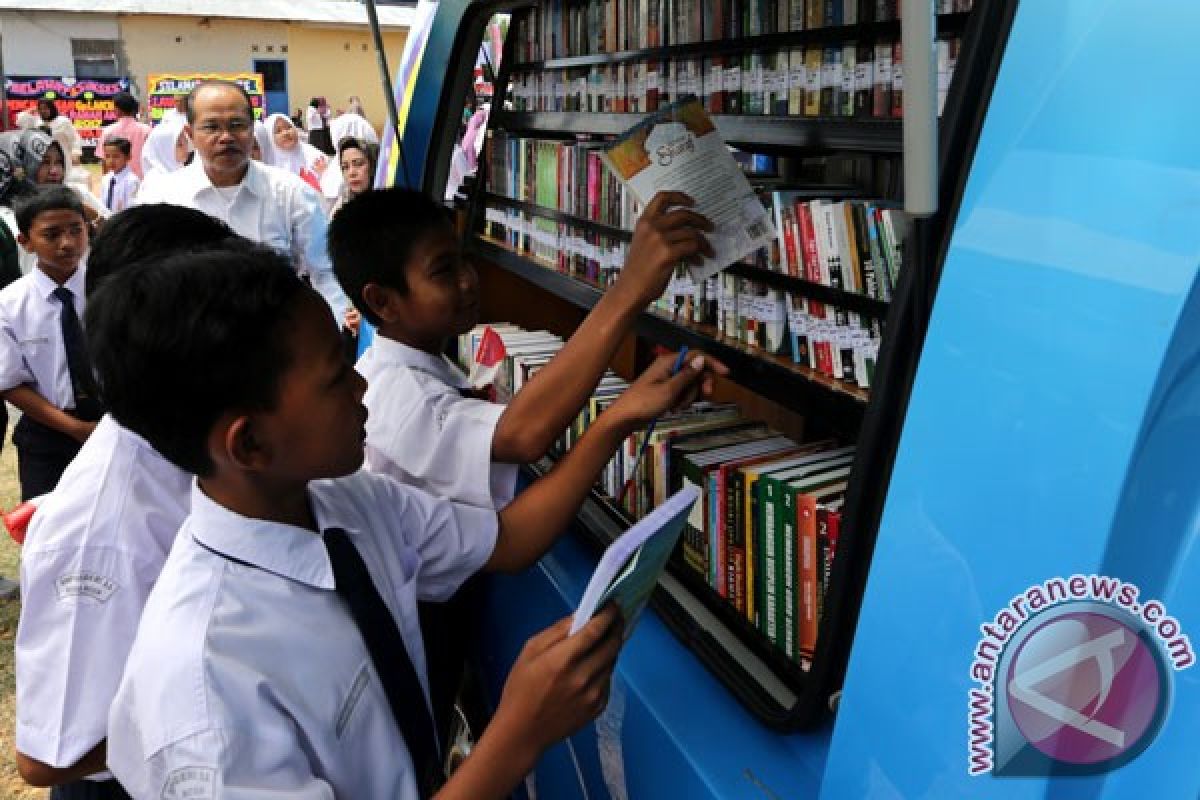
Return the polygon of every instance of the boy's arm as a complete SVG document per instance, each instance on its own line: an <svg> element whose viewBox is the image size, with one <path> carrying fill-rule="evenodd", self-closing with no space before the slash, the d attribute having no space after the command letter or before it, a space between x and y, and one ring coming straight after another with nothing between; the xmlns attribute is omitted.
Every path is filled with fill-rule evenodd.
<svg viewBox="0 0 1200 800"><path fill-rule="evenodd" d="M0 397L12 404L35 421L69 436L81 442L85 441L95 427L96 423L79 420L52 404L27 385L20 385L0 393Z"/></svg>
<svg viewBox="0 0 1200 800"><path fill-rule="evenodd" d="M576 415L594 389L636 316L663 293L675 267L682 261L697 261L699 254L713 252L702 232L712 227L701 215L678 207L692 205L691 199L679 192L661 192L647 206L636 227L627 262L618 281L608 289L561 350L511 401L497 424L492 445L491 460L504 463L527 463L540 458Z"/></svg>
<svg viewBox="0 0 1200 800"><path fill-rule="evenodd" d="M583 436L549 473L520 494L498 514L499 530L495 547L484 569L490 571L519 571L535 563L550 547L574 517L599 473L624 439L641 426L667 410L690 403L698 391L711 392L712 374L728 372L724 366L710 358L697 354L673 377L670 373L676 356L662 356L606 411L600 415Z"/></svg>
<svg viewBox="0 0 1200 800"><path fill-rule="evenodd" d="M80 780L90 775L106 771L106 740L102 740L76 763L68 767L53 767L16 751L16 761L18 772L23 780L31 786L40 787L50 787Z"/></svg>

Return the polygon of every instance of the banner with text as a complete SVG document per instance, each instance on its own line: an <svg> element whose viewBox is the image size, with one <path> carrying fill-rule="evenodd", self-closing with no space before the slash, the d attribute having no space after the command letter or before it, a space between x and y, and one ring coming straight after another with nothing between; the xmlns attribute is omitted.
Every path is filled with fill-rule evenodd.
<svg viewBox="0 0 1200 800"><path fill-rule="evenodd" d="M150 124L157 124L168 109L175 108L177 97L188 94L199 83L206 80L227 80L238 84L244 88L250 97L255 119L264 118L264 80L260 73L243 72L239 73L153 73L148 76L147 91L147 107Z"/></svg>
<svg viewBox="0 0 1200 800"><path fill-rule="evenodd" d="M9 76L5 80L8 115L5 128L15 129L17 115L27 109L34 109L39 99L46 98L54 101L60 114L69 118L79 133L84 145L94 145L98 143L102 127L115 121L117 117L114 100L117 93L130 90L128 78L108 79L79 79L72 77Z"/></svg>

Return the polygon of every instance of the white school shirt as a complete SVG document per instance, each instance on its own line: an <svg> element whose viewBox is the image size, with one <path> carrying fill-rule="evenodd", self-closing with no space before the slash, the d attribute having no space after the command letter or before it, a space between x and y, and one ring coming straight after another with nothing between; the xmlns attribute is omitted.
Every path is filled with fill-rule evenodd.
<svg viewBox="0 0 1200 800"><path fill-rule="evenodd" d="M310 530L241 516L215 503L196 487L191 509L148 602L109 717L108 766L134 798L250 799L270 796L297 800L344 798L417 800L411 760L361 635L338 593L323 538ZM428 689L416 601L446 599L487 561L494 548L497 526L495 513L452 503L363 470L351 476L309 484L311 508L320 529L346 529L395 619L426 694Z"/></svg>
<svg viewBox="0 0 1200 800"><path fill-rule="evenodd" d="M238 234L286 253L300 272L308 275L313 285L330 306L340 328L349 302L336 279L326 248L328 222L318 193L297 176L280 169L251 160L242 183L226 194L233 196L231 202L211 183L198 155L192 164L170 173L156 172L146 176L135 200L139 204L162 202L194 208L226 222Z"/></svg>
<svg viewBox="0 0 1200 800"><path fill-rule="evenodd" d="M21 557L22 608L15 644L16 700L16 747L19 752L55 767L71 767L106 737L109 710L125 665L144 606L190 505L192 477L168 462L143 439L106 414L64 473L56 489L42 501L30 524Z"/></svg>
<svg viewBox="0 0 1200 800"><path fill-rule="evenodd" d="M53 293L59 286L38 267L0 291L0 391L5 391L27 383L41 396L59 409L73 409L75 402L61 330L61 303ZM81 320L85 314L85 268L82 264L64 285L72 292L74 309Z"/></svg>
<svg viewBox="0 0 1200 800"><path fill-rule="evenodd" d="M109 172L104 175L101 185L101 198L110 212L117 213L132 205L140 185L139 178L128 165L119 172ZM108 203L110 186L114 185L112 191L112 203Z"/></svg>
<svg viewBox="0 0 1200 800"><path fill-rule="evenodd" d="M355 367L369 384L363 400L368 410L366 449L366 467L438 495L481 508L500 509L512 502L519 465L494 462L490 456L496 428L505 406L461 395L458 389L470 387L466 376L443 356L434 356L377 334Z"/></svg>

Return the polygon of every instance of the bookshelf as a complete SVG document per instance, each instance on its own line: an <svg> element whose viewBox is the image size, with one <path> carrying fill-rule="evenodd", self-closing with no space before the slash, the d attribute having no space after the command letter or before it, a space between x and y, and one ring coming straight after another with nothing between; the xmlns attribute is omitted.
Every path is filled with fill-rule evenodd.
<svg viewBox="0 0 1200 800"><path fill-rule="evenodd" d="M634 369L645 364L654 345L675 349L683 345L713 354L732 368L738 391L760 397L793 415L806 437L832 435L859 448L846 494L847 518L846 555L835 562L816 653L807 671L779 650L705 582L684 569L674 568L655 601L665 620L743 704L769 725L786 730L818 719L837 683L848 648L887 476L889 446L870 446L882 436L898 438L905 394L888 386L863 388L723 334L719 329L651 309L640 315L632 331L637 343ZM849 190L832 172L822 186L812 187L812 174L828 156L898 162L902 151L901 120L868 114L710 114L725 141L744 151L789 159L788 173L761 182L765 190L803 188L802 197L899 199L899 186L882 198L865 183ZM490 186L484 175L491 165L486 155L468 200L466 249L485 270L498 270L523 287L487 302L495 319L546 319L544 307L529 313L543 296L586 313L603 295L603 283L583 278L489 235L488 211L502 210L564 226L575 232L627 243L632 234L622 226L566 211L533 197L512 198ZM916 229L905 250L903 272L890 300L756 264L735 263L726 274L849 312L883 331L880 362L901 381L909 377L900 362L914 364L920 343L912 322L936 278L936 229ZM573 71L578 76L590 71L659 62L755 54L899 39L900 22L885 20L718 40L571 54L520 61L517 56L519 25L511 25L495 87L495 98L508 98L514 76ZM954 80L959 100L948 103L943 122L944 139L961 143L969 125L979 125L989 86L984 78L996 64L981 57L960 77L970 49L1004 25L998 4L982 14L979 9L937 15L937 35L961 41L962 53ZM629 111L514 110L510 107L493 111L488 134L595 146L629 129L643 114ZM581 516L581 528L602 545L631 523L627 513L609 498L595 492ZM557 334L568 336L579 318L564 318Z"/></svg>

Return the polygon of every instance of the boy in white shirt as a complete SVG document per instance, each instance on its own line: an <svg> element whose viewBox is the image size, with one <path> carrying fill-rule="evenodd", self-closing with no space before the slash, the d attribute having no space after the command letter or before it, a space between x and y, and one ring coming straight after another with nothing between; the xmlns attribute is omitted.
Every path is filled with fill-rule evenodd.
<svg viewBox="0 0 1200 800"><path fill-rule="evenodd" d="M23 602L15 644L17 768L23 779L34 786L54 786L55 800L102 800L128 797L104 769L108 714L145 602L190 506L192 476L171 464L137 435L106 414L65 472L60 486L43 500L30 524L21 555ZM199 211L165 204L135 207L110 219L96 238L89 253L86 286L89 299L105 279L137 261L209 246L236 235L225 224Z"/></svg>
<svg viewBox="0 0 1200 800"><path fill-rule="evenodd" d="M103 161L106 172L102 180L101 195L107 208L113 213L120 212L132 205L141 183L130 165L132 146L130 140L120 137L111 137L103 144Z"/></svg>
<svg viewBox="0 0 1200 800"><path fill-rule="evenodd" d="M344 290L365 318L376 327L376 338L357 366L369 384L364 401L369 411L366 448L368 468L446 497L485 508L501 509L512 501L518 465L539 460L574 419L591 394L639 313L661 295L678 263L712 251L702 232L712 227L702 216L686 209L692 200L676 192L659 193L647 206L636 228L625 268L560 351L506 406L463 395L467 378L442 355L450 339L474 327L479 317L478 275L462 254L461 245L443 209L425 194L398 189L365 192L348 202L331 222L328 239L333 267Z"/></svg>
<svg viewBox="0 0 1200 800"><path fill-rule="evenodd" d="M689 368L671 378L669 359L657 364L597 421L560 465L560 483L538 508L492 510L457 504L361 469L365 431L364 382L345 359L339 331L321 297L301 282L283 257L261 248L232 248L135 266L105 283L88 319L92 349L111 414L179 467L198 475L187 519L148 600L109 718L108 766L133 797L308 798L506 798L545 749L602 710L622 634L614 612L607 611L570 639L566 619L530 641L515 665L492 723L471 754L439 791L437 732L429 716L423 650L415 612L417 599L444 599L477 569L518 570L537 561L573 517L601 466L632 429L695 394L708 371Z"/></svg>
<svg viewBox="0 0 1200 800"><path fill-rule="evenodd" d="M13 440L18 452L18 468L23 501L50 492L102 414L79 320L84 310L84 269L79 265L88 245L87 227L80 199L70 188L58 187L43 190L19 204L16 213L20 245L37 256L37 268L0 291L0 396L22 411L22 417L14 429Z"/></svg>

